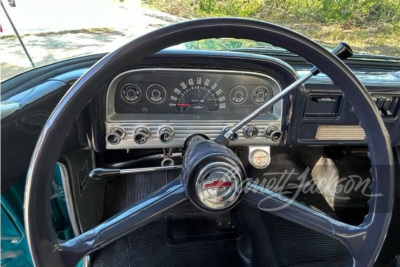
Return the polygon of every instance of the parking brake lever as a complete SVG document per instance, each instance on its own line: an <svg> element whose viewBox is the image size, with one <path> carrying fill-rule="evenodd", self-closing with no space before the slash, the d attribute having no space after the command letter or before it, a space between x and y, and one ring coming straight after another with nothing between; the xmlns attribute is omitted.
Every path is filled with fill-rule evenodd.
<svg viewBox="0 0 400 267"><path fill-rule="evenodd" d="M243 119L230 128L230 129L223 134L219 135L214 141L225 146L229 145L229 138L241 128L247 124L258 116L271 106L288 94L294 89L308 80L313 76L317 75L321 71L315 66L313 66L308 73L297 80L291 84L279 93L265 103ZM344 42L340 42L333 50L332 53L342 60L346 59L352 56L353 54L352 48Z"/></svg>

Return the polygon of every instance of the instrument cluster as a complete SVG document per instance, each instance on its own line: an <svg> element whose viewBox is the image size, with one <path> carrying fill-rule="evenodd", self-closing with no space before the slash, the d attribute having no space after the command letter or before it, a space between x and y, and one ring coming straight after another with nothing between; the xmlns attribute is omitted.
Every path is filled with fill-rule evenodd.
<svg viewBox="0 0 400 267"><path fill-rule="evenodd" d="M176 115L193 114L229 114L229 118L240 118L240 115L249 113L268 100L280 89L278 83L271 77L260 74L252 73L225 71L227 72L196 70L174 70L167 69L163 70L143 71L134 72L127 76L112 84L113 94L108 96L114 98L115 109L115 113L120 114L135 114L139 115L152 114L172 114Z"/></svg>
<svg viewBox="0 0 400 267"><path fill-rule="evenodd" d="M149 147L183 145L185 137L200 133L212 136L217 135L256 109L275 95L280 92L281 88L277 80L270 76L253 72L222 70L184 69L165 69L153 68L127 71L119 75L111 82L107 94L107 127L110 134L115 135L112 130L118 128L124 131L124 137L132 137L133 142L129 145L121 145L122 135L119 141L111 142L107 140L109 148L130 148L139 145ZM282 103L280 101L259 116L258 120L263 121L263 125L251 125L254 129L251 135L242 137L255 141L261 130L265 131L268 125L266 122L271 122L275 128L280 128L280 124L282 109ZM180 138L178 143L162 142L160 128L168 129L172 136L166 139L176 140ZM147 141L154 135L158 136L158 142L151 144ZM140 137L136 137L136 132L140 132ZM177 130L186 125L182 130Z"/></svg>

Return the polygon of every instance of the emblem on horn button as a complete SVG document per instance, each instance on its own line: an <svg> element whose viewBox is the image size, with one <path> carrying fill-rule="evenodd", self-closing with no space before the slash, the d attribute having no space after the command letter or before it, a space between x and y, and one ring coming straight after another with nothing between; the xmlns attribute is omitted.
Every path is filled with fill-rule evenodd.
<svg viewBox="0 0 400 267"><path fill-rule="evenodd" d="M232 165L225 162L213 162L203 167L198 175L196 183L196 194L200 201L209 208L217 210L226 208L235 204L241 194L242 188L240 171Z"/></svg>

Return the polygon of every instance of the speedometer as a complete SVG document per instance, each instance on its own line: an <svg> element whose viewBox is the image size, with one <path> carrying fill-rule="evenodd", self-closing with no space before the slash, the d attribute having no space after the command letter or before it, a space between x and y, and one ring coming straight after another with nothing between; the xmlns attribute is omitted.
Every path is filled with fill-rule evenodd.
<svg viewBox="0 0 400 267"><path fill-rule="evenodd" d="M209 111L215 111L219 109L219 101L217 96L215 92L210 88L203 85L195 85L188 87L181 92L177 99L176 106L178 111L185 113L206 113Z"/></svg>
<svg viewBox="0 0 400 267"><path fill-rule="evenodd" d="M196 78L196 84L192 78L188 79L187 83L182 81L180 84L181 89L175 88L174 91L174 95L170 97L171 102L169 106L175 106L178 111L182 113L207 113L221 109L226 109L225 96L222 95L223 92L222 89L218 89L218 84L214 83L210 86L210 79L205 79L203 84L201 76Z"/></svg>

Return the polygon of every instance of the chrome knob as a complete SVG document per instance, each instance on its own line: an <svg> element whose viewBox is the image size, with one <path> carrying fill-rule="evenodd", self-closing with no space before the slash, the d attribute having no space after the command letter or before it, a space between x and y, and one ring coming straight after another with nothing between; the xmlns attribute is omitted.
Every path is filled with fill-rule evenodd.
<svg viewBox="0 0 400 267"><path fill-rule="evenodd" d="M168 143L172 140L174 133L173 129L171 127L167 126L163 126L159 131L159 140L163 143Z"/></svg>
<svg viewBox="0 0 400 267"><path fill-rule="evenodd" d="M245 138L249 139L253 139L258 136L258 131L257 127L253 126L246 126L243 130L243 134Z"/></svg>
<svg viewBox="0 0 400 267"><path fill-rule="evenodd" d="M109 132L111 133L115 133L119 135L120 135L120 136L122 140L125 136L125 130L123 128L119 127L112 127Z"/></svg>
<svg viewBox="0 0 400 267"><path fill-rule="evenodd" d="M148 128L146 127L140 126L142 127L138 127L135 131L134 137L134 141L138 144L142 144L146 143L150 135L150 132Z"/></svg>
<svg viewBox="0 0 400 267"><path fill-rule="evenodd" d="M106 140L109 144L114 145L118 144L125 136L125 132L123 128L119 127L113 127L109 130L109 134L106 136Z"/></svg>
<svg viewBox="0 0 400 267"><path fill-rule="evenodd" d="M272 133L279 130L278 129L276 126L268 126L266 129L264 135L265 133L265 137L270 138Z"/></svg>
<svg viewBox="0 0 400 267"><path fill-rule="evenodd" d="M121 142L121 137L118 133L112 132L113 133L109 133L106 137L106 141L110 144L112 145L116 145Z"/></svg>
<svg viewBox="0 0 400 267"><path fill-rule="evenodd" d="M238 140L238 138L239 138L237 133L233 133L229 138L230 141L234 142ZM224 134L230 130L232 128L229 126L228 126L223 129L223 134Z"/></svg>
<svg viewBox="0 0 400 267"><path fill-rule="evenodd" d="M272 132L270 137L273 142L277 142L280 141L283 135L284 134L280 131L278 130L273 132Z"/></svg>

